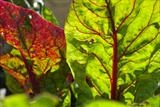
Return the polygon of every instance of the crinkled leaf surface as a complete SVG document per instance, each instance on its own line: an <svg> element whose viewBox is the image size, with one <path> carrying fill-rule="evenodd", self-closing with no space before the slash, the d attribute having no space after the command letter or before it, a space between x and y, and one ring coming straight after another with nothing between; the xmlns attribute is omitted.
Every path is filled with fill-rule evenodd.
<svg viewBox="0 0 160 107"><path fill-rule="evenodd" d="M0 66L1 66L11 75L18 80L21 85L23 86L28 81L28 77L29 73L33 73L35 75L39 75L44 74L48 71L55 71L61 61L62 55L61 55L65 50L65 39L63 29L50 23L46 21L35 12L31 10L20 7L4 1L0 0L0 36L1 40L0 44L1 48L0 57Z"/></svg>
<svg viewBox="0 0 160 107"><path fill-rule="evenodd" d="M77 98L79 99L77 103L83 103L85 98L91 99L95 96L100 96L105 97L106 95L110 95L110 91L114 91L111 89L117 89L117 99L122 99L125 97L128 103L132 102L134 98L138 102L141 95L141 101L148 98L148 96L153 96L154 91L158 88L158 81L160 81L160 63L160 11L159 7L160 1L158 0L73 0L67 21L65 27L65 32L67 40L67 60L74 75L75 80L74 84L77 91ZM86 76L90 78L93 86L89 88L90 85L87 85ZM157 75L153 75L158 79L154 80L153 81L152 74L157 73ZM150 88L150 93L147 93L149 89L147 89L148 86L153 88ZM147 81L147 87L144 86ZM115 85L116 81L118 86ZM144 79L149 78L151 79Z"/></svg>

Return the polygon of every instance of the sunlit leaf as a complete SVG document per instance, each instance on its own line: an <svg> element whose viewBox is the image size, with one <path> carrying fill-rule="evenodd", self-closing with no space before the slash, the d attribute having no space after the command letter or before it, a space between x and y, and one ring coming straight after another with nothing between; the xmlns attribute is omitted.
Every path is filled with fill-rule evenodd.
<svg viewBox="0 0 160 107"><path fill-rule="evenodd" d="M127 103L131 103L138 100L141 96L143 96L140 102L152 96L155 90L156 90L158 86L157 82L160 80L153 81L150 79L145 80L139 78L143 78L142 74L151 75L156 72L159 76L160 62L160 47L159 43L160 39L160 11L159 7L160 1L158 0L73 0L68 17L66 23L65 27L65 31L67 42L67 61L69 64L75 79L74 84L78 84L79 87L76 90L78 98L77 105L80 105L86 101L82 99L87 99L86 102L98 96L105 98L104 95L109 95L109 99L113 99L120 100ZM93 85L89 88L90 84L87 85L85 77L89 77ZM148 94L147 87L153 87ZM148 83L146 87L145 86L146 81ZM92 90L96 90L96 92ZM145 91L141 90L145 89Z"/></svg>

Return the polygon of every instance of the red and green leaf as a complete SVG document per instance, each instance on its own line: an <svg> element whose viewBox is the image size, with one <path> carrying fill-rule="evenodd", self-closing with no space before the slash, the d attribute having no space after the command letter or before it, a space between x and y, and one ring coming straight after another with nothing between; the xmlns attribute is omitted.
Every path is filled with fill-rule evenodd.
<svg viewBox="0 0 160 107"><path fill-rule="evenodd" d="M34 92L34 89L38 83L37 79L40 75L44 74L48 71L55 71L60 63L62 58L62 54L64 53L65 49L65 38L63 29L57 26L52 24L41 17L35 12L31 10L27 9L11 4L11 3L0 0L0 29L1 47L2 51L0 54L1 55L0 64L8 73L18 80L22 87L25 88L29 80ZM9 50L7 51L7 47L9 47ZM20 75L21 76L16 76L16 75Z"/></svg>

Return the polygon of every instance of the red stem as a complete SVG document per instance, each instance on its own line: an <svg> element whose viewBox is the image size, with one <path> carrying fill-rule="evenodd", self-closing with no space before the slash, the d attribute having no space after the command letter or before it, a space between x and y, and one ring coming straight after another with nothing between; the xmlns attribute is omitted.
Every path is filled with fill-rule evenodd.
<svg viewBox="0 0 160 107"><path fill-rule="evenodd" d="M117 100L117 80L118 66L118 45L117 32L115 27L115 23L113 18L110 6L110 1L109 0L105 0L107 5L107 9L109 13L110 20L112 31L112 37L114 42L113 45L113 54L112 63L113 61L112 66L112 70L111 85L111 99L113 100Z"/></svg>
<svg viewBox="0 0 160 107"><path fill-rule="evenodd" d="M32 65L28 64L27 60L25 56L21 50L20 48L20 51L22 58L24 62L29 76L29 80L31 84L32 88L33 94L37 94L40 93L39 87L39 83L36 79L36 76L33 72Z"/></svg>
<svg viewBox="0 0 160 107"><path fill-rule="evenodd" d="M118 48L117 33L116 32L112 32L114 33L113 36L114 40L113 51L113 56L112 63L113 61L112 68L112 73L111 88L111 99L116 100L117 98L117 80L118 66L118 56L117 58L118 54Z"/></svg>

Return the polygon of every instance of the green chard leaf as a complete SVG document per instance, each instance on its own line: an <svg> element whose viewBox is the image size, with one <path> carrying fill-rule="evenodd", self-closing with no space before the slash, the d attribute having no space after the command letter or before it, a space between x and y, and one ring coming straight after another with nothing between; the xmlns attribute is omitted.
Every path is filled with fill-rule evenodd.
<svg viewBox="0 0 160 107"><path fill-rule="evenodd" d="M103 98L107 98L117 100L124 98L124 102L128 103L137 102L141 102L149 97L154 96L154 92L158 87L158 83L160 80L160 37L160 11L159 7L160 1L158 0L73 0L67 20L65 26L65 32L67 43L67 61L71 69L75 79L74 83L79 88L75 87L77 98L77 105L84 104L82 103L87 102L100 96ZM90 83L89 85L85 78L89 77ZM149 94L147 87L151 87ZM85 101L82 99L87 99Z"/></svg>

